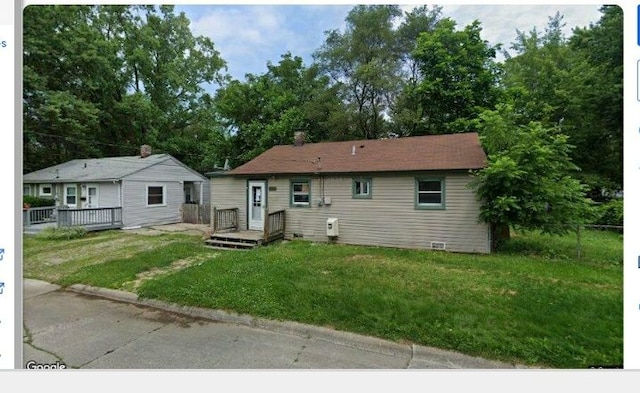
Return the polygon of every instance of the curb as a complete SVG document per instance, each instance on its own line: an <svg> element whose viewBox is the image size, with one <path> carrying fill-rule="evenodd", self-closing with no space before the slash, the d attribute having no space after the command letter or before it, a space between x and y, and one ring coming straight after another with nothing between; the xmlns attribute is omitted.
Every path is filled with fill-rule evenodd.
<svg viewBox="0 0 640 393"><path fill-rule="evenodd" d="M412 344L401 344L378 338L345 331L340 331L329 328L289 321L280 321L261 318L219 310L187 306L150 299L141 299L134 293L123 291L89 286L82 284L74 284L65 289L71 292L100 297L116 301L153 308L185 316L261 329L273 332L329 342L335 344L390 356L407 358L407 368L437 368L442 369L442 363L450 364L448 368L465 369L524 369L529 367L479 358L452 351Z"/></svg>

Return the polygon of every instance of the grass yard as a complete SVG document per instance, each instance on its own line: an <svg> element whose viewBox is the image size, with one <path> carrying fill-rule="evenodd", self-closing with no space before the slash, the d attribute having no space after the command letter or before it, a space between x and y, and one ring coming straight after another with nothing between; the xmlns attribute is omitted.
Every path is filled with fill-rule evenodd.
<svg viewBox="0 0 640 393"><path fill-rule="evenodd" d="M43 279L66 285L76 282L135 291L141 296L194 306L224 309L268 318L303 322L395 340L449 349L487 358L536 366L563 368L583 368L594 365L621 365L623 361L623 322L622 235L607 232L585 231L582 235L582 259L576 259L575 234L560 238L528 233L515 236L504 252L488 255L474 255L439 252L307 243L303 241L283 242L247 252L206 250L200 237L183 235L133 236L115 232L107 232L67 241L49 241L26 237L24 245L24 273L26 277Z"/></svg>

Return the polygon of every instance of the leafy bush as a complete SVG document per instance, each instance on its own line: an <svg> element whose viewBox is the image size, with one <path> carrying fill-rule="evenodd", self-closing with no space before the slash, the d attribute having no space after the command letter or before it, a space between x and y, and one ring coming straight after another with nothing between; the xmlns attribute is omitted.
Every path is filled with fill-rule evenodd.
<svg viewBox="0 0 640 393"><path fill-rule="evenodd" d="M43 207L54 206L55 204L55 200L50 198L44 198L27 195L23 196L23 204L29 205L31 207Z"/></svg>
<svg viewBox="0 0 640 393"><path fill-rule="evenodd" d="M85 237L86 233L86 229L80 227L58 228L52 227L43 229L39 234L38 232L37 238L44 240L68 240Z"/></svg>
<svg viewBox="0 0 640 393"><path fill-rule="evenodd" d="M596 218L594 224L599 225L614 225L623 226L623 217L624 213L623 206L623 199L615 199L601 204L596 207Z"/></svg>

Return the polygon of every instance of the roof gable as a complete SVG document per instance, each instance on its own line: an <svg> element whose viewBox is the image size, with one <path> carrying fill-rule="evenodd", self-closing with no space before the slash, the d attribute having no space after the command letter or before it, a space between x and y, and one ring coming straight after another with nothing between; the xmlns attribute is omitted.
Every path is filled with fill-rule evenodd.
<svg viewBox="0 0 640 393"><path fill-rule="evenodd" d="M477 133L462 133L458 134L434 135L378 140L364 140L333 142L309 143L301 146L281 145L273 147L252 160L228 173L234 175L328 173L381 172L476 169L484 167L486 163L486 157Z"/></svg>
<svg viewBox="0 0 640 393"><path fill-rule="evenodd" d="M23 176L23 182L43 183L70 182L111 181L119 180L152 166L165 163L171 160L182 166L187 170L196 173L196 172L187 167L169 154L155 154L144 158L137 156L109 157L105 158L77 159L29 173Z"/></svg>

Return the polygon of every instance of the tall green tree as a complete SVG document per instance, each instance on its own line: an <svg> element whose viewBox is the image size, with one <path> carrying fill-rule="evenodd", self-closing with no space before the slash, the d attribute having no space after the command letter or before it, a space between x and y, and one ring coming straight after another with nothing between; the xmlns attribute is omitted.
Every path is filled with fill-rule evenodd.
<svg viewBox="0 0 640 393"><path fill-rule="evenodd" d="M346 31L332 30L325 33L325 42L314 54L314 59L340 89L340 96L348 106L351 118L355 128L353 134L344 137L357 137L367 139L373 139L387 135L387 130L385 118L397 92L401 73L401 48L394 29L394 23L403 14L397 5L361 5L353 8L346 18Z"/></svg>
<svg viewBox="0 0 640 393"><path fill-rule="evenodd" d="M497 84L498 70L493 60L497 51L481 38L481 22L475 21L461 30L456 30L456 22L448 17L437 22L433 31L429 33L421 33L417 41L416 47L412 54L419 68L420 81L415 85L406 84L403 95L409 99L418 101L421 109L420 116L415 118L412 135L452 133L470 131L470 123L482 110L492 108L497 102Z"/></svg>
<svg viewBox="0 0 640 393"><path fill-rule="evenodd" d="M397 136L405 136L418 135L421 122L426 112L416 92L417 86L422 82L423 77L420 71L419 62L412 54L416 48L419 36L424 33L432 33L441 17L442 7L438 6L429 7L424 5L414 8L409 12L405 12L403 20L396 32L397 37L401 49L402 73L399 89L399 93L395 98L391 106L391 133Z"/></svg>
<svg viewBox="0 0 640 393"><path fill-rule="evenodd" d="M30 171L76 158L136 154L141 144L151 144L156 151L171 153L189 165L202 163L205 153L196 154L183 143L175 143L176 138L216 140L220 132L215 123L195 124L213 117L213 106L203 85L224 80L224 62L208 38L192 36L185 14L175 15L172 6L28 6L24 14L24 89L23 93L24 131L24 171Z"/></svg>
<svg viewBox="0 0 640 393"><path fill-rule="evenodd" d="M108 87L116 75L103 51L107 45L98 33L87 25L86 21L92 14L92 8L84 6L30 6L25 9L24 19L23 42L24 47L23 114L24 169L28 171L40 168L72 158L77 154L92 155L99 154L99 149L92 141L92 136L100 131L101 101L92 99L99 95L100 88Z"/></svg>
<svg viewBox="0 0 640 393"><path fill-rule="evenodd" d="M230 164L234 166L248 161L272 146L292 143L295 131L305 131L307 140L313 142L339 138L343 135L336 131L344 129L348 124L344 117L345 109L337 94L337 87L329 85L328 77L321 74L317 66L313 65L308 67L303 64L302 58L285 53L278 64L267 63L268 72L261 75L248 74L244 82L235 80L216 92L215 105L222 122L227 128L231 143Z"/></svg>
<svg viewBox="0 0 640 393"><path fill-rule="evenodd" d="M478 198L482 202L480 220L492 226L494 247L499 247L509 236L509 229L512 227L530 230L536 229L548 233L564 233L587 221L589 213L589 201L585 196L585 187L572 176L579 169L572 161L570 155L572 147L568 142L568 138L557 129L544 127L540 122L533 122L519 126L514 122L513 106L508 104L500 104L496 110L483 112L477 124L480 131L483 146L488 154L488 166L478 171L472 185L476 189Z"/></svg>
<svg viewBox="0 0 640 393"><path fill-rule="evenodd" d="M557 126L564 117L568 116L566 101L568 96L566 88L571 82L571 67L581 67L579 59L575 57L566 44L566 38L562 32L564 24L562 15L557 14L550 18L546 30L542 34L535 28L528 32L517 31L516 41L512 42L511 49L515 51L516 56L510 56L507 52L502 83L509 95L508 99L513 100L516 105L515 109L521 114L523 123L538 121L547 126Z"/></svg>
<svg viewBox="0 0 640 393"><path fill-rule="evenodd" d="M622 186L622 13L618 6L602 7L603 15L598 23L582 29L574 29L574 34L568 39L562 32L565 25L563 16L558 13L551 17L545 31L540 34L535 28L527 33L519 32L512 48L516 53L505 61L502 82L509 100L514 103L514 111L520 115L520 125L536 120L548 128L558 127L569 138L569 142L576 147L571 153L572 160L584 170L579 177L590 184L593 192L589 195L595 198L601 196L603 188L616 190Z"/></svg>
<svg viewBox="0 0 640 393"><path fill-rule="evenodd" d="M623 11L618 5L602 6L600 20L587 28L576 29L569 41L569 47L585 59L587 66L580 70L574 70L581 83L572 85L571 95L572 105L580 115L575 118L575 132L571 136L571 142L577 146L574 156L576 163L580 164L584 171L600 178L593 188L600 191L622 189L623 185L623 24Z"/></svg>

